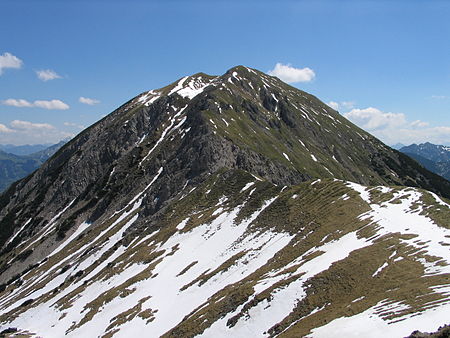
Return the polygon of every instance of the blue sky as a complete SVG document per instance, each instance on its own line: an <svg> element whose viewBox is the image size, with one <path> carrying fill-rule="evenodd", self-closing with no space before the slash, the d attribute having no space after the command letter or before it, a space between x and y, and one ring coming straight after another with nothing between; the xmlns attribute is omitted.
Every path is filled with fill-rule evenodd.
<svg viewBox="0 0 450 338"><path fill-rule="evenodd" d="M2 0L0 4L0 137L0 143L51 143L77 133L141 92L166 85L183 76L202 71L211 74L223 74L227 69L240 64L268 72L279 63L285 67L284 75L304 73L308 68L313 75L290 84L313 94L337 109L348 118L389 144L427 141L450 145L450 1L348 1L344 0L334 1L177 1L173 0L157 1L100 1ZM284 78L293 81L296 76Z"/></svg>

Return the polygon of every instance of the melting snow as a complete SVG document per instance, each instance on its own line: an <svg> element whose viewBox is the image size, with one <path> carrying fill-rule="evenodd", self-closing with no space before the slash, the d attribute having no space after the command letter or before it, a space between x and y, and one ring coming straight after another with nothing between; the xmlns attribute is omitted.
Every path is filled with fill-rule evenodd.
<svg viewBox="0 0 450 338"><path fill-rule="evenodd" d="M148 323L137 316L120 326L121 330L114 336L121 337L136 336L144 332L152 336L159 336L180 322L196 308L202 308L212 301L211 297L226 286L240 281L262 266L280 250L290 243L293 236L285 233L266 230L260 233L248 232L249 226L277 197L266 201L263 206L246 220L235 223L242 206L229 210L219 207L213 213L214 219L209 223L201 224L186 232L177 231L163 243L158 244L148 250L164 252L151 277L134 284L135 291L122 297L117 297L102 306L91 321L68 335L73 337L102 335L111 318L133 307L145 297L152 296L142 303L142 309L155 309L155 319ZM353 251L373 244L377 238L390 233L406 233L418 235L411 239L402 239L406 244L414 246L428 255L443 257L446 264L450 264L448 246L450 230L437 226L428 217L419 214L423 208L411 212L413 206L420 202L421 194L416 190L408 188L395 192L392 200L379 204L371 204L369 191L366 187L353 183L346 183L349 187L358 192L363 200L369 203L371 210L362 214L359 218L369 220L377 233L369 239L358 236L356 231L325 243L325 238L317 245L279 270L272 270L256 283L251 299L288 276L298 276L297 280L272 292L270 300L265 300L250 308L246 316L241 317L231 330L226 324L228 320L242 309L243 305L212 324L202 335L206 337L232 336L236 337L265 336L268 329L290 314L299 300L306 296L304 285L308 279L329 268L332 264L349 256ZM382 312L406 310L408 305L384 300L360 314L336 319L325 325L313 330L312 337L329 337L331 331L334 335L350 337L378 337L381 331L384 336L406 336L414 329L429 331L436 330L436 323L445 323L450 311L450 300L436 308L431 308L431 303L423 312L388 320L382 318ZM71 310L61 319L61 312L53 307L55 299L51 299L29 310L10 324L15 326L24 327L48 337L62 337L70 324L79 322L83 316L83 306L97 297L105 290L117 286L144 270L147 265L136 262L112 278L91 284L74 299ZM51 290L78 269L87 267L119 241L123 233L136 219L138 215L130 216L142 203L144 193L163 171L161 167L150 184L130 201L131 208L122 209L120 217L93 241L100 241L105 234L126 217L132 217L101 248L99 252L56 278L41 290L28 296L33 298ZM125 247L119 247L111 256L96 267L88 276L63 292L67 294L89 277L107 268L107 264L124 253ZM215 274L200 287L198 277L202 274L212 272L238 253L244 253L230 267ZM421 258L427 274L450 273L449 265L438 266ZM450 286L434 286L435 292L450 293ZM374 278L389 265L386 261L373 273ZM185 229L189 216L176 226L177 230ZM83 231L83 225L69 239L68 244ZM65 260L80 254L88 247L82 247ZM240 192L248 190L256 182L248 182ZM224 205L227 197L222 197L217 206ZM398 254L395 250L388 258L389 263L393 258ZM142 244L144 239L150 240L151 236L147 236L137 242ZM340 198L348 200L349 195L345 194ZM322 310L316 308L310 314ZM380 190L389 191L380 187L375 187ZM365 298L359 297L353 303ZM186 286L197 279L195 284ZM311 185L321 181L316 179ZM320 254L310 258L313 253ZM55 268L60 268L65 262Z"/></svg>
<svg viewBox="0 0 450 338"><path fill-rule="evenodd" d="M348 200L350 197L349 198L348 194L344 194L341 198L343 200Z"/></svg>
<svg viewBox="0 0 450 338"><path fill-rule="evenodd" d="M250 182L248 183L242 188L240 192L243 192L249 188L256 183L254 182Z"/></svg>
<svg viewBox="0 0 450 338"><path fill-rule="evenodd" d="M367 190L367 188L359 184L351 182L347 182L347 186L348 186L360 194L360 196L363 200L369 204L371 203L370 197L370 193Z"/></svg>
<svg viewBox="0 0 450 338"><path fill-rule="evenodd" d="M75 232L67 239L66 239L62 245L61 245L50 254L49 256L52 256L58 253L74 240L92 224L84 221L83 223L79 225Z"/></svg>
<svg viewBox="0 0 450 338"><path fill-rule="evenodd" d="M187 86L183 88L176 91L179 95L192 99L196 96L203 92L204 88L208 86L211 82L210 80L204 79L201 77L197 77L199 78L191 78L191 79L187 85Z"/></svg>
<svg viewBox="0 0 450 338"><path fill-rule="evenodd" d="M383 264L383 265L378 268L372 275L372 277L374 277L379 274L382 270L388 266L388 263L386 262L384 263Z"/></svg>
<svg viewBox="0 0 450 338"><path fill-rule="evenodd" d="M179 80L179 81L175 87L168 93L168 97L169 96L174 93L178 92L179 90L183 89L183 84L187 79L188 77L186 76Z"/></svg>
<svg viewBox="0 0 450 338"><path fill-rule="evenodd" d="M31 218L29 219L28 219L18 231L6 242L6 245L13 241L22 231L30 222L33 219Z"/></svg>
<svg viewBox="0 0 450 338"><path fill-rule="evenodd" d="M177 229L180 230L181 230L185 227L189 220L189 217L185 219L176 226Z"/></svg>
<svg viewBox="0 0 450 338"><path fill-rule="evenodd" d="M383 320L377 312L380 306L384 306L384 302L380 302L376 306L372 307L365 311L356 315L348 317L343 317L336 319L324 326L314 329L310 336L316 338L326 338L330 337L330 331L334 336L349 337L358 337L377 338L381 335L387 337L402 337L409 336L414 330L418 330L428 332L436 330L438 326L448 322L448 315L450 312L450 302L439 307L427 310L413 316L407 316L402 321L388 320Z"/></svg>
<svg viewBox="0 0 450 338"><path fill-rule="evenodd" d="M311 186L317 183L321 182L321 179L318 179L314 181L311 183Z"/></svg>
<svg viewBox="0 0 450 338"><path fill-rule="evenodd" d="M160 96L161 95L152 90L142 95L138 100L138 101L146 106L148 106L157 100Z"/></svg>
<svg viewBox="0 0 450 338"><path fill-rule="evenodd" d="M448 246L450 240L445 240L450 234L450 230L436 225L430 218L419 214L420 208L418 212L411 212L413 204L419 202L422 195L416 190L408 188L395 193L392 201L396 200L396 203L385 202L380 205L376 204L371 205L372 210L362 215L361 218L366 219L370 219L379 226L375 239L387 234L396 232L415 235L417 236L409 240L404 239L403 241L426 252L429 256L435 256L444 258L445 265L436 265L432 263L427 263L426 268L426 273L430 274L441 273L450 273L450 259ZM361 197L370 203L367 192L362 186L358 185L352 184L353 189L360 190Z"/></svg>
<svg viewBox="0 0 450 338"><path fill-rule="evenodd" d="M139 166L141 166L144 161L148 158L157 147L165 138L167 136L180 127L186 121L186 117L185 116L174 126L175 123L177 119L183 112L187 107L187 105L183 108L173 116L170 120L169 126L163 131L160 137L156 143L149 151L145 157L140 161Z"/></svg>

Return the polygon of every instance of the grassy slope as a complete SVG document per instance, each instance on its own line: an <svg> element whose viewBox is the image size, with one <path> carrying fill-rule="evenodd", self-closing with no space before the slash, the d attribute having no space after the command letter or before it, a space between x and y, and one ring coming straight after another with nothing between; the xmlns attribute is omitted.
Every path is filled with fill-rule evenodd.
<svg viewBox="0 0 450 338"><path fill-rule="evenodd" d="M1 321L11 320L25 311L51 299L74 284L74 290L57 302L59 310L66 312L77 299L77 295L90 287L98 280L105 280L119 274L132 264L143 264L147 266L145 270L127 280L119 286L104 292L86 306L83 319L69 330L74 330L94 319L100 312L103 305L118 297L127 297L138 282L154 277L152 272L161 261L163 253L156 248L178 232L176 226L189 214L190 220L181 232L185 233L214 219L218 201L225 196L228 200L224 208L229 209L244 204L235 221L243 220L260 208L263 202L274 196L279 196L248 228L248 233L256 233L272 230L290 233L293 237L290 244L282 249L266 264L238 283L231 284L210 298L209 302L200 310L194 311L166 335L171 336L193 336L202 332L223 316L243 305L243 309L228 321L230 327L244 318L249 311L263 301L268 300L280 289L302 277L295 274L296 265L292 266L293 261L318 245L340 239L347 234L355 231L360 238L370 238L376 229L366 221L357 217L370 208L355 192L340 181L326 180L312 184L307 182L283 190L265 181L258 181L248 190L242 191L243 186L256 178L245 172L224 170L210 177L204 184L188 194L184 193L160 216L158 229L150 228L147 233L142 233L139 239L153 232L153 236L137 246L132 246L105 268L89 279L83 280L95 267L121 247L126 241L119 241L95 263L84 271L71 273L64 282L51 292L0 317ZM410 309L404 313L418 311L433 300L437 306L446 297L437 293L429 293L433 286L447 283L449 275L423 277L424 267L417 259L434 260L401 241L409 236L405 234L392 234L380 238L371 245L352 252L348 257L333 264L330 268L311 278L304 285L307 296L299 302L285 319L269 331L272 335L303 336L315 327L323 325L338 317L352 315L363 311L386 298L392 301L402 301L410 305ZM95 244L90 241L119 218L120 214L89 231L61 252L20 277L24 286L30 278L56 267L53 273L49 273L39 284L43 286L64 272L64 266L58 267L66 256L84 247L73 259L71 265L94 254L96 246L109 238L135 214L138 209L108 231ZM245 253L241 251L213 271L198 276L179 291L198 287L235 266ZM108 337L127 321L130 315L151 320L153 311L142 306L143 301L111 320ZM424 192L423 203L426 207L421 211L448 229L448 210L439 206L431 195ZM270 272L275 272L284 278L255 295L253 287ZM392 199L397 188L388 192L372 188L371 197L374 202L381 203ZM371 274L387 260L390 266L374 279ZM11 281L6 287L4 295L15 289L20 289L20 284ZM303 263L320 256L321 252L313 252L303 258ZM183 274L197 262L193 262L178 274ZM322 309L313 315L306 316L315 309ZM386 312L386 318L399 315ZM18 293L16 299L27 300ZM399 262L393 262L397 257L404 257ZM364 295L364 300L352 302ZM254 191L249 198L249 190Z"/></svg>

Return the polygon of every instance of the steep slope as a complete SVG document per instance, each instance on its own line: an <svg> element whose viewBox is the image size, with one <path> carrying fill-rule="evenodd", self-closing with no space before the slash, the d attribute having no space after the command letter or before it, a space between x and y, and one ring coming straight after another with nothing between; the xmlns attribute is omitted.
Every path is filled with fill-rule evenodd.
<svg viewBox="0 0 450 338"><path fill-rule="evenodd" d="M410 153L404 153L414 159L427 169L447 179L448 180L450 180L450 161L443 161L435 162L433 161L416 154Z"/></svg>
<svg viewBox="0 0 450 338"><path fill-rule="evenodd" d="M380 305L382 295L398 302L407 302L414 313L425 309L434 301L444 310L445 290L434 289L447 278L448 252L440 249L446 245L448 205L433 194L409 188L371 188L370 195L362 186L346 184L343 180L369 185L410 185L430 190L444 197L450 197L450 183L431 173L403 154L393 150L351 123L314 97L253 69L238 66L219 76L199 74L184 78L166 87L141 94L83 132L64 146L36 172L10 187L0 198L0 282L4 282L0 303L2 325L12 325L48 336L116 335L129 335L145 326L152 334L187 335L217 330L225 332L245 318L257 318L262 306L293 282L293 289L279 313L262 326L271 335L289 331L304 334L346 313L336 300L352 301L370 289L349 290L345 283L358 280L378 292L352 310L355 314ZM356 271L348 267L355 263L378 270L384 258L396 268L404 264L384 257L393 245L405 253L411 274L393 270L392 282L369 283L374 272L369 269ZM336 266L341 266L347 279L335 288ZM329 285L319 278L310 296L307 291L312 278L323 273ZM442 264L437 276L428 280L426 267ZM398 228L397 216L412 218L410 227ZM412 281L398 292L386 293L396 288L402 276ZM313 296L321 285L327 285L329 294L326 298ZM309 324L296 325L309 313L313 319ZM335 304L316 317L310 312L325 309L328 303ZM378 245L379 236L393 238ZM310 263L322 267L310 272ZM211 317L206 318L202 306L206 306ZM412 250L413 245L421 245L421 251ZM172 316L173 304L180 308ZM436 229L424 234L421 228ZM424 324L419 330L434 329Z"/></svg>
<svg viewBox="0 0 450 338"><path fill-rule="evenodd" d="M0 198L0 244L5 249L0 271L9 270L4 279L46 256L84 220L94 225L110 216L129 202L129 198L150 184L157 174L159 179L149 188L144 209L134 228L153 226L150 216L157 219L157 213L186 186L193 187L221 168L236 168L245 170L279 185L289 185L319 177L331 177L366 184L389 184L419 186L445 196L450 197L450 182L430 173L408 157L389 148L351 123L314 97L287 85L280 80L239 65L220 76L198 74L184 78L164 88L144 93L130 101L81 134L61 149L33 175L14 186ZM18 262L12 267L5 263L17 255L17 243L40 233L55 215L69 205L58 222L57 229L41 240L41 249L26 253L31 256L22 263ZM18 235L5 247L6 241L14 235ZM27 223L21 234L15 232Z"/></svg>
<svg viewBox="0 0 450 338"><path fill-rule="evenodd" d="M27 272L9 282L0 300L3 315L0 320L5 327L18 327L46 337L79 336L128 337L146 332L152 336L191 337L200 334L207 336L303 336L328 337L330 333L359 337L379 337L380 329L388 336L406 336L414 330L429 331L446 322L450 308L448 280L450 276L448 205L431 193L409 188L365 187L340 181L318 180L284 188L257 179L245 171L228 170L213 175L194 190L176 199L159 218L159 230L149 229L129 239L122 237L144 210L145 191L135 196L126 207L93 229L85 222L62 246Z"/></svg>
<svg viewBox="0 0 450 338"><path fill-rule="evenodd" d="M44 149L33 153L27 156L41 162L42 163L44 162L59 150L63 145L67 143L66 139L61 141L48 147Z"/></svg>
<svg viewBox="0 0 450 338"><path fill-rule="evenodd" d="M417 145L415 144L401 148L400 151L416 160L427 169L449 180L450 180L450 148L442 145L436 145L429 143L426 143Z"/></svg>
<svg viewBox="0 0 450 338"><path fill-rule="evenodd" d="M434 172L450 181L450 161L443 161L439 162L435 162L437 163L435 165L436 169Z"/></svg>

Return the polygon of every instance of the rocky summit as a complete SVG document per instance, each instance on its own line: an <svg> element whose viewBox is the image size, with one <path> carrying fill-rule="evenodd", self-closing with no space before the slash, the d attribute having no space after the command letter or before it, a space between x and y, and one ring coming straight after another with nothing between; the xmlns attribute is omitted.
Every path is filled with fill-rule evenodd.
<svg viewBox="0 0 450 338"><path fill-rule="evenodd" d="M414 331L431 332L448 323L450 310L450 182L432 173L407 156L383 144L313 96L254 69L238 66L217 77L201 73L183 78L163 88L142 93L78 135L29 176L13 184L0 198L0 324L5 336L19 333L24 336L67 337L224 337L329 337L337 334L349 337L406 337Z"/></svg>

